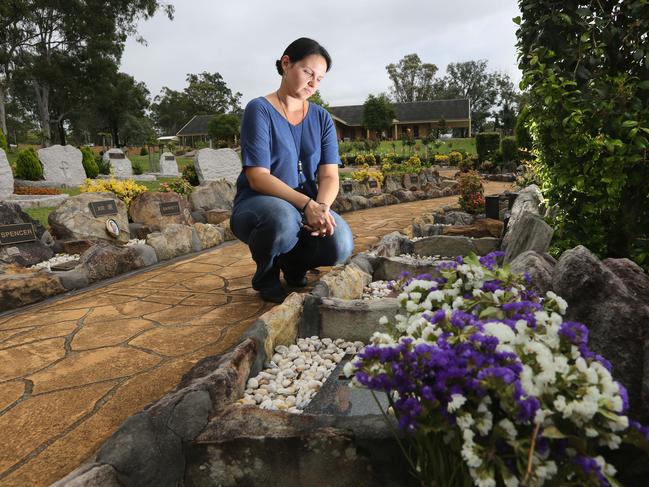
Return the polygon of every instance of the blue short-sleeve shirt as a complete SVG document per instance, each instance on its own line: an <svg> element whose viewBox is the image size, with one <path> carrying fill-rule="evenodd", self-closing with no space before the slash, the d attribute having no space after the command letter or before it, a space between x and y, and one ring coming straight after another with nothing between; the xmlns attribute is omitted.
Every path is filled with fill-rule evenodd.
<svg viewBox="0 0 649 487"><path fill-rule="evenodd" d="M265 97L259 97L250 101L245 109L241 125L241 155L243 169L237 180L237 193L234 204L256 194L250 187L245 174L245 167L263 167L269 169L270 173L292 188L300 191L315 199L317 195L316 179L318 167L322 164L340 164L336 131L330 115L324 108L309 102L308 111L304 120L295 126L289 123ZM302 171L305 178L303 189L299 189L298 172L298 159L302 164Z"/></svg>

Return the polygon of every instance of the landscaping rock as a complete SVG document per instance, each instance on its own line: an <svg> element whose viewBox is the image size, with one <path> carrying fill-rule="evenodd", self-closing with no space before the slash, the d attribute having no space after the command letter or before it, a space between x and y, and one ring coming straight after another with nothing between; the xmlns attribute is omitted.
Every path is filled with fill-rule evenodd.
<svg viewBox="0 0 649 487"><path fill-rule="evenodd" d="M349 197L338 195L336 199L332 204L331 209L337 213L342 213L354 210L353 209L353 205Z"/></svg>
<svg viewBox="0 0 649 487"><path fill-rule="evenodd" d="M451 257L468 255L471 253L479 253L472 240L466 237L458 236L438 236L426 237L413 243L413 253L422 256L434 256L438 255L444 257Z"/></svg>
<svg viewBox="0 0 649 487"><path fill-rule="evenodd" d="M62 242L63 252L70 255L81 255L93 246L96 242L86 239L81 240L71 240Z"/></svg>
<svg viewBox="0 0 649 487"><path fill-rule="evenodd" d="M118 246L108 243L101 242L95 245L89 250L81 256L81 262L75 270L84 271L90 283L103 279L108 278L150 265L157 262L153 255L151 250L142 245L122 246Z"/></svg>
<svg viewBox="0 0 649 487"><path fill-rule="evenodd" d="M512 234L517 226L519 221L526 212L538 215L540 214L540 207L544 200L539 188L533 184L520 191L511 209L510 216L507 229L503 238L502 248L505 252L512 239Z"/></svg>
<svg viewBox="0 0 649 487"><path fill-rule="evenodd" d="M538 214L528 212L524 212L517 220L513 227L508 226L507 233L509 237L509 242L506 248L506 252L504 262L508 263L523 252L529 250L533 250L540 253L544 253L548 250L554 231Z"/></svg>
<svg viewBox="0 0 649 487"><path fill-rule="evenodd" d="M413 192L408 190L400 189L398 190L392 192L392 193L401 203L406 202L411 202L416 200L417 199Z"/></svg>
<svg viewBox="0 0 649 487"><path fill-rule="evenodd" d="M51 487L121 487L117 480L117 472L111 465L92 463L83 466L74 471L62 479L51 485Z"/></svg>
<svg viewBox="0 0 649 487"><path fill-rule="evenodd" d="M363 196L350 196L349 199L352 205L352 209L355 211L364 209L371 208L371 201L367 198Z"/></svg>
<svg viewBox="0 0 649 487"><path fill-rule="evenodd" d="M400 203L399 201L394 195L390 194L383 193L383 194L372 196L370 200L371 207L375 207L391 205Z"/></svg>
<svg viewBox="0 0 649 487"><path fill-rule="evenodd" d="M69 187L74 187L82 185L86 178L86 174L82 164L82 152L77 148L70 145L54 145L49 147L38 149L38 157L43 167L43 178L47 181L62 184Z"/></svg>
<svg viewBox="0 0 649 487"><path fill-rule="evenodd" d="M208 223L207 216L206 212L203 210L193 210L192 212L191 210L191 215L194 221L198 223Z"/></svg>
<svg viewBox="0 0 649 487"><path fill-rule="evenodd" d="M274 307L258 318L263 323L267 333L265 339L263 346L267 357L272 357L274 350L277 345L289 345L294 344L297 338L298 323L302 310L302 306L304 298L304 294L296 293L291 293L281 305Z"/></svg>
<svg viewBox="0 0 649 487"><path fill-rule="evenodd" d="M403 189L402 180L401 176L390 175L386 175L383 184L383 192L391 193L395 191Z"/></svg>
<svg viewBox="0 0 649 487"><path fill-rule="evenodd" d="M450 225L470 225L474 223L475 217L468 213L460 211L450 211L446 212L440 213L435 214L435 222Z"/></svg>
<svg viewBox="0 0 649 487"><path fill-rule="evenodd" d="M223 241L230 241L237 240L237 238L232 231L230 227L230 221L229 219L222 222L215 226L223 232Z"/></svg>
<svg viewBox="0 0 649 487"><path fill-rule="evenodd" d="M215 247L223 242L223 237L221 233L218 229L213 226L200 223L196 223L193 225L195 230L199 241L200 241L201 249L205 249Z"/></svg>
<svg viewBox="0 0 649 487"><path fill-rule="evenodd" d="M556 262L551 256L531 250L519 254L516 258L511 261L510 266L511 271L523 275L527 273L530 278L530 282L527 286L541 295L544 296L546 292L552 290L552 278Z"/></svg>
<svg viewBox="0 0 649 487"><path fill-rule="evenodd" d="M361 297L363 290L372 280L372 276L366 272L356 264L353 263L342 267L334 267L334 269L322 277L319 281L325 284L328 290L328 296L343 299L357 299Z"/></svg>
<svg viewBox="0 0 649 487"><path fill-rule="evenodd" d="M399 279L403 272L407 272L410 276L415 276L423 274L437 275L436 266L430 263L419 262L412 259L396 256L394 257L378 257L375 262L375 267L373 277L373 281L382 280L386 281Z"/></svg>
<svg viewBox="0 0 649 487"><path fill-rule="evenodd" d="M365 183L359 181L353 180L341 180L340 183L339 194L349 197L357 196L361 196L366 197L369 192L369 186Z"/></svg>
<svg viewBox="0 0 649 487"><path fill-rule="evenodd" d="M421 189L421 182L422 177L418 174L404 174L402 182L403 188L412 191L417 191Z"/></svg>
<svg viewBox="0 0 649 487"><path fill-rule="evenodd" d="M204 148L197 151L195 156L194 163L199 181L202 184L208 181L214 181L223 179L235 185L242 168L241 161L234 149L224 148L216 150L208 148Z"/></svg>
<svg viewBox="0 0 649 487"><path fill-rule="evenodd" d="M455 195L453 194L457 194L457 189L455 189L452 187L446 187L442 189L442 196L445 197L449 197Z"/></svg>
<svg viewBox="0 0 649 487"><path fill-rule="evenodd" d="M102 193L89 192L70 197L49 215L48 220L54 234L59 240L82 240L105 241L124 243L128 242L130 238L130 230L126 205L112 193L108 192ZM90 208L90 203L104 201L113 200L118 211L116 215L99 216L95 217ZM116 238L109 235L106 230L106 222L109 218L116 221L120 229L120 235Z"/></svg>
<svg viewBox="0 0 649 487"><path fill-rule="evenodd" d="M231 211L226 209L213 209L206 211L206 219L208 223L216 225L224 221L229 219L231 215Z"/></svg>
<svg viewBox="0 0 649 487"><path fill-rule="evenodd" d="M28 272L13 274L0 274L0 311L4 311L13 309L43 300L66 291L59 279L50 273L45 271Z"/></svg>
<svg viewBox="0 0 649 487"><path fill-rule="evenodd" d="M36 240L31 242L26 242L0 246L0 263L11 264L16 264L24 267L28 267L43 261L48 260L53 256L53 250L40 239L44 234L45 230L41 224L23 211L19 205L12 203L0 201L0 225L22 224L25 223L32 224L36 238Z"/></svg>
<svg viewBox="0 0 649 487"><path fill-rule="evenodd" d="M474 224L466 225L462 225L444 226L442 232L445 235L461 235L469 237L489 237L500 238L502 234L504 226L504 223L498 220L485 218L475 219Z"/></svg>
<svg viewBox="0 0 649 487"><path fill-rule="evenodd" d="M160 232L154 232L147 235L146 244L152 247L155 251L158 261L170 259L177 256L186 254L194 250L193 241L193 234L192 227L186 225L174 224L169 224Z"/></svg>
<svg viewBox="0 0 649 487"><path fill-rule="evenodd" d="M613 272L621 279L632 294L639 299L647 299L649 296L649 275L643 271L643 269L634 262L625 258L609 258L602 261L605 266ZM649 302L648 300L644 302Z"/></svg>
<svg viewBox="0 0 649 487"><path fill-rule="evenodd" d="M132 201L129 208L129 214L134 223L139 223L147 226L154 231L158 231L171 224L175 224L190 225L194 223L190 210L188 202L185 197L174 192L146 192L141 194ZM174 215L163 215L161 205L173 205L178 204L181 213Z"/></svg>
<svg viewBox="0 0 649 487"><path fill-rule="evenodd" d="M413 252L413 242L407 237L397 232L392 232L383 237L375 250L376 255L381 256L397 256L403 254L409 254Z"/></svg>
<svg viewBox="0 0 649 487"><path fill-rule="evenodd" d="M13 193L14 189L14 182L13 173L10 165L8 159L4 150L0 148L0 200L10 197Z"/></svg>
<svg viewBox="0 0 649 487"><path fill-rule="evenodd" d="M562 253L555 269L552 283L555 292L566 300L568 304L566 319L586 324L590 333L589 345L592 350L609 360L613 366L613 376L627 387L631 407L630 413L635 419L645 422L649 419L649 371L646 366L649 361L649 295L645 290L648 283L646 278L642 279L640 285L628 284L624 281L631 281L636 272L627 263L611 264L624 278L620 277L582 245Z"/></svg>
<svg viewBox="0 0 649 487"><path fill-rule="evenodd" d="M145 239L148 234L153 231L146 225L141 224L137 223L129 223L130 238L135 239Z"/></svg>
<svg viewBox="0 0 649 487"><path fill-rule="evenodd" d="M378 300L345 300L334 298L323 298L319 308L321 328L319 335L322 338L343 339L349 341L360 341L367 343L374 332L386 332L386 326L379 324L380 317L385 316L392 321L399 310L399 304L396 298L385 298Z"/></svg>
<svg viewBox="0 0 649 487"><path fill-rule="evenodd" d="M206 182L199 187L195 187L193 192L189 196L189 201L193 210L199 210L226 209L231 210L236 192L234 184L220 178L219 180Z"/></svg>

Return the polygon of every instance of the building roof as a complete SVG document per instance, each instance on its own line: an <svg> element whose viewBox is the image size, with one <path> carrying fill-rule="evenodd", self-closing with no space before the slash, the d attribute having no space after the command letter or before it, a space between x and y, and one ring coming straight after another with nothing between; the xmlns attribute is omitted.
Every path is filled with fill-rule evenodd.
<svg viewBox="0 0 649 487"><path fill-rule="evenodd" d="M437 121L443 118L447 121L454 120L467 120L470 118L469 99L455 99L453 100L439 100L415 102L397 103L392 104L395 111L395 118L397 123L407 123ZM354 105L350 106L329 107L330 112L334 118L349 126L361 126L363 115L363 105Z"/></svg>
<svg viewBox="0 0 649 487"><path fill-rule="evenodd" d="M176 134L178 136L203 135L208 134L208 125L210 121L216 114L211 114L209 115L196 115L189 120Z"/></svg>

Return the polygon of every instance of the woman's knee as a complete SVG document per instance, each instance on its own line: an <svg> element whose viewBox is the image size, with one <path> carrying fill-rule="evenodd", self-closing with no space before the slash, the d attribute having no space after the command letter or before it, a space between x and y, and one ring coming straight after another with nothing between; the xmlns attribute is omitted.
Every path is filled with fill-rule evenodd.
<svg viewBox="0 0 649 487"><path fill-rule="evenodd" d="M242 202L239 207L233 213L233 231L237 237L249 244L261 244L272 253L286 253L298 242L300 230L300 216L298 211L289 203L279 198L263 195L259 195Z"/></svg>

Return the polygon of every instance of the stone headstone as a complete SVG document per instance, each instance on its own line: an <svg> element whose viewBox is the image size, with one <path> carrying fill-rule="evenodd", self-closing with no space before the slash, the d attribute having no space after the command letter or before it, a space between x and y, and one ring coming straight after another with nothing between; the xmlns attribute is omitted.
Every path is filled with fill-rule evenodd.
<svg viewBox="0 0 649 487"><path fill-rule="evenodd" d="M6 154L4 150L0 148L0 200L1 200L10 196L13 194L14 186L14 180L12 170L7 158Z"/></svg>
<svg viewBox="0 0 649 487"><path fill-rule="evenodd" d="M39 262L50 259L53 255L53 251L44 243L40 239L46 231L39 222L33 219L16 204L7 202L0 202L0 226L10 225L25 224L31 225L34 233L30 232L36 240L24 242L10 243L4 245L0 245L0 263L15 264L26 267L31 266ZM18 240L27 240L25 239L15 239Z"/></svg>
<svg viewBox="0 0 649 487"><path fill-rule="evenodd" d="M196 171L200 184L209 181L214 181L220 179L224 179L230 183L235 184L242 168L241 160L234 150L226 148L216 150L208 148L198 150L195 156L195 165Z"/></svg>
<svg viewBox="0 0 649 487"><path fill-rule="evenodd" d="M139 223L147 226L154 231L159 231L169 225L174 224L191 225L194 223L188 202L185 197L174 192L144 192L133 200L129 208L129 213L134 223ZM175 207L178 211L172 211Z"/></svg>
<svg viewBox="0 0 649 487"><path fill-rule="evenodd" d="M70 145L63 146L59 145L55 145L50 147L44 148L38 150L38 156L43 166L43 177L47 181L63 184L70 186L81 186L86 178L86 174L82 164L82 154L79 149Z"/></svg>
<svg viewBox="0 0 649 487"><path fill-rule="evenodd" d="M222 179L223 180L211 181L206 183L198 187L194 188L194 190L189 196L190 203L193 210L232 209L234 198L236 193L236 189L232 183Z"/></svg>
<svg viewBox="0 0 649 487"><path fill-rule="evenodd" d="M162 176L179 176L180 174L176 160L175 156L170 152L164 152L160 157L160 172Z"/></svg>
<svg viewBox="0 0 649 487"><path fill-rule="evenodd" d="M108 162L112 169L113 175L117 178L129 178L133 176L133 171L131 162L122 150L117 148L112 148L105 152L102 158L104 162Z"/></svg>
<svg viewBox="0 0 649 487"><path fill-rule="evenodd" d="M376 180L371 178L367 181L368 195L377 195L381 194L381 187L380 182Z"/></svg>
<svg viewBox="0 0 649 487"><path fill-rule="evenodd" d="M125 243L129 241L130 235L127 210L126 205L111 192L99 193L91 193L83 193L69 198L49 215L48 220L54 234L59 240L84 240L105 241ZM96 217L91 208L91 203L100 204L111 200L115 206L116 214L111 214L107 212L98 212ZM119 229L119 236L115 238L111 237L105 228L107 219L114 219Z"/></svg>

